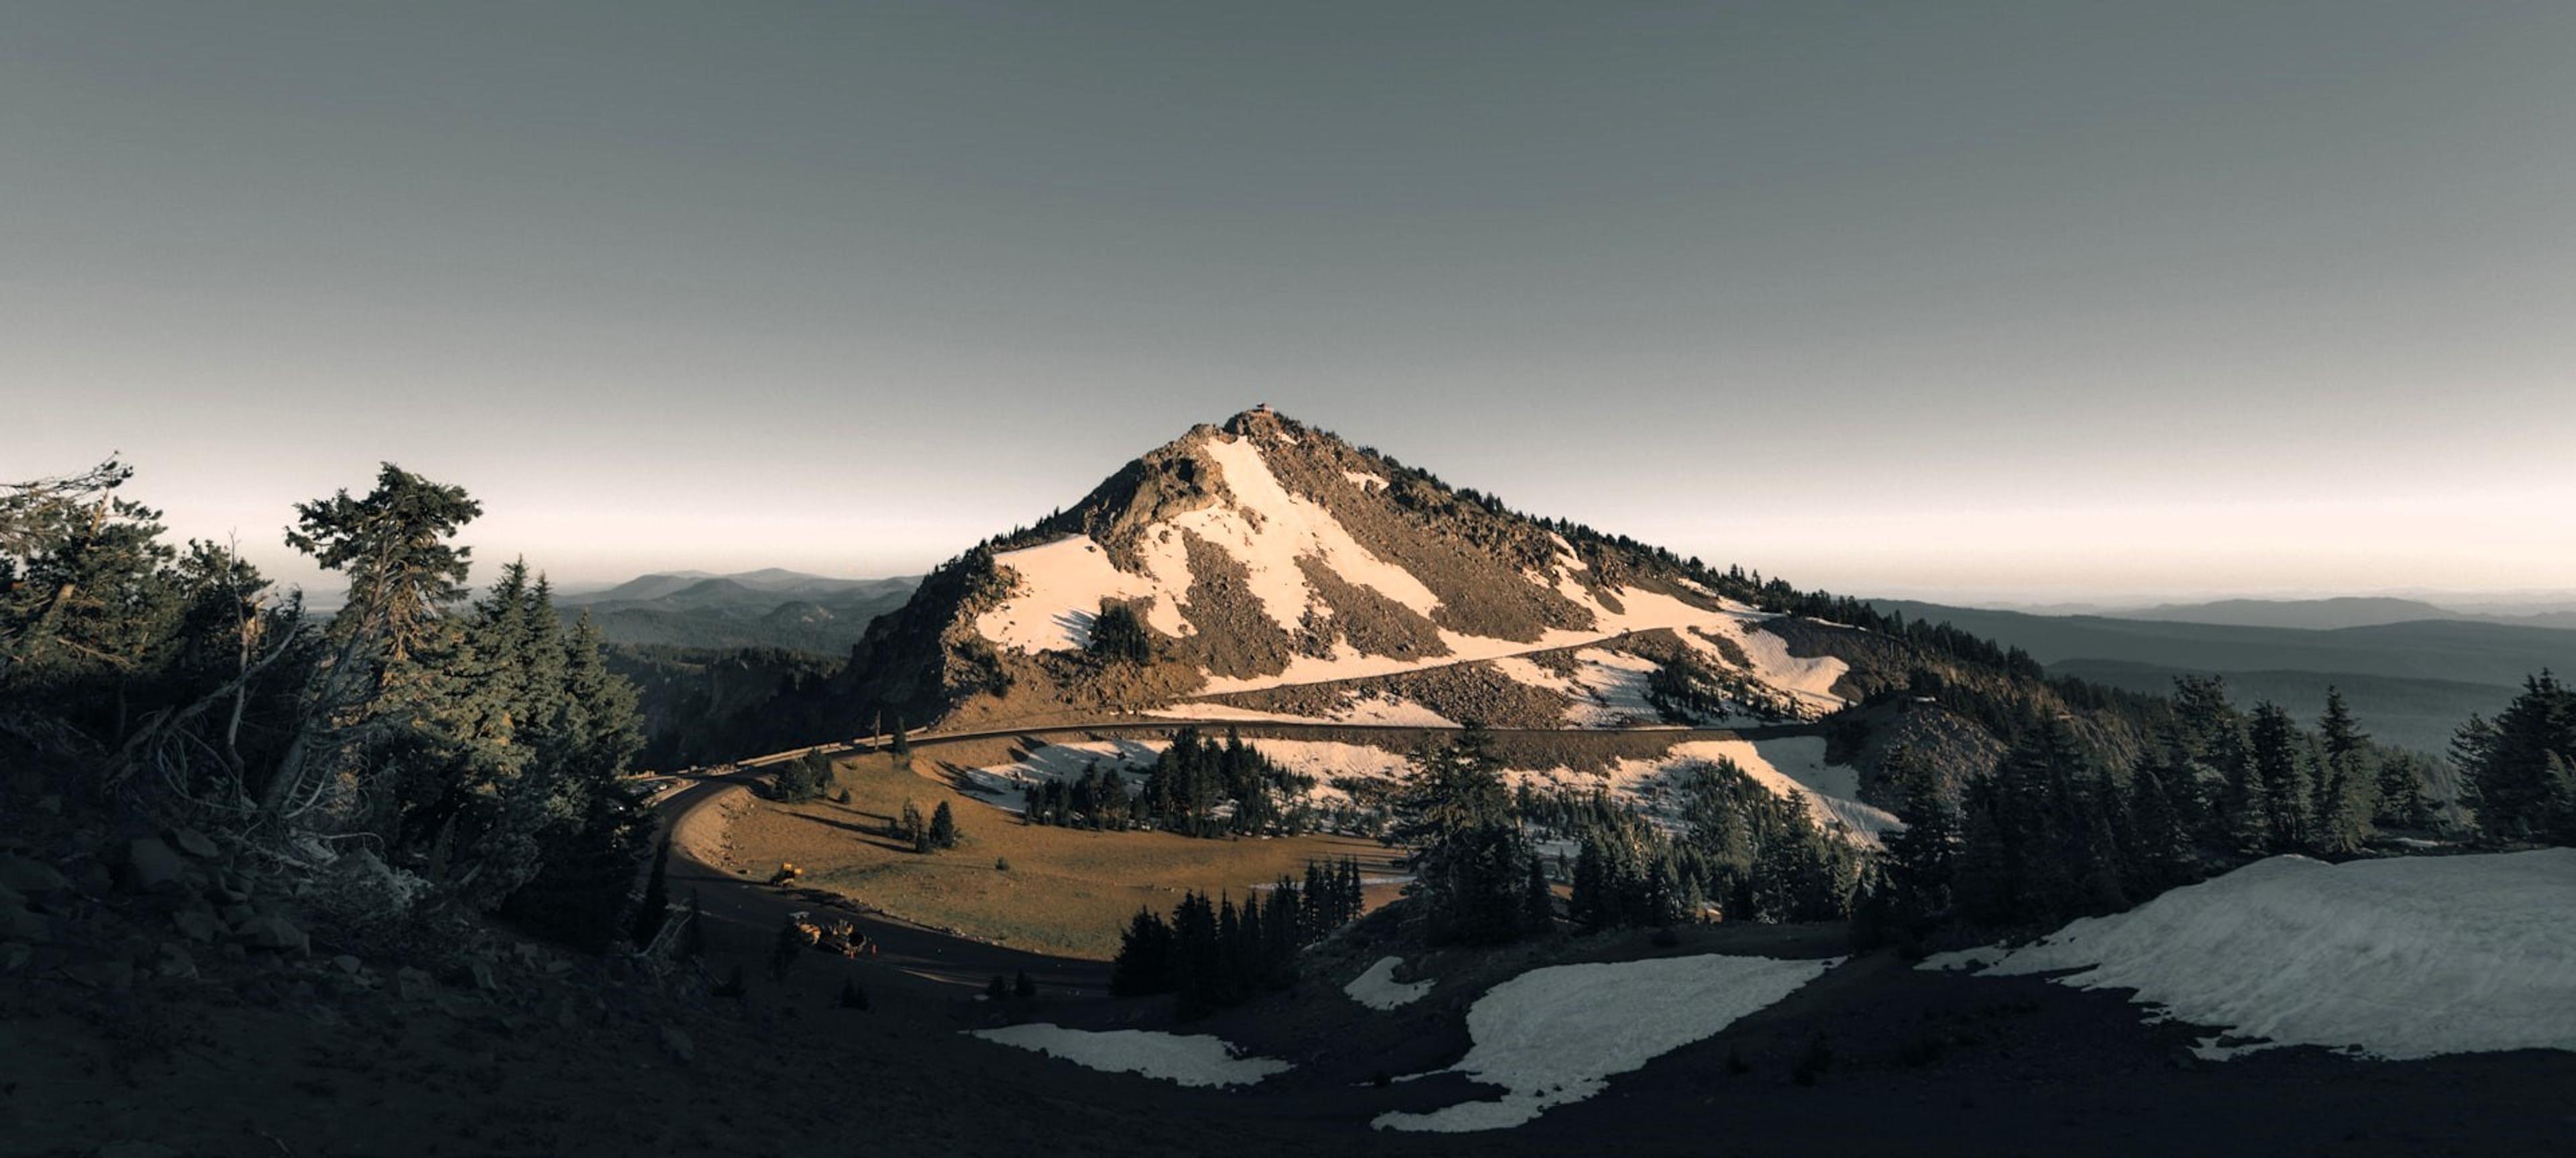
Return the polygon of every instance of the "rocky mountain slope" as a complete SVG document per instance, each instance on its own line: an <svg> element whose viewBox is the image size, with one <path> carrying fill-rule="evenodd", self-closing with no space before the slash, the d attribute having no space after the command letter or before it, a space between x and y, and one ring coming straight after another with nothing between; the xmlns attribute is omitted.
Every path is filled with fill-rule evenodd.
<svg viewBox="0 0 2576 1158"><path fill-rule="evenodd" d="M955 727L1096 720L1107 716L1586 729L1683 724L1723 727L1831 721L1837 760L1868 768L1901 742L1963 772L1992 759L1999 718L2082 708L1981 640L1933 646L1920 631L1871 616L1864 608L1564 522L1537 518L1266 409L1192 430L1120 468L1073 507L976 547L929 574L907 604L874 622L838 676L762 709L764 733L741 739L745 751L870 732L895 719ZM2130 733L2085 723L2113 751ZM1843 607L1847 624L1789 613Z"/></svg>
<svg viewBox="0 0 2576 1158"><path fill-rule="evenodd" d="M952 562L857 647L871 698L908 709L912 718L986 719L1100 710L1415 723L1467 720L1520 727L1817 718L1854 697L1849 663L1822 647L1796 652L1764 613L1724 595L1659 554L1534 520L1293 420L1259 409L1192 431L1122 468L1073 508Z"/></svg>

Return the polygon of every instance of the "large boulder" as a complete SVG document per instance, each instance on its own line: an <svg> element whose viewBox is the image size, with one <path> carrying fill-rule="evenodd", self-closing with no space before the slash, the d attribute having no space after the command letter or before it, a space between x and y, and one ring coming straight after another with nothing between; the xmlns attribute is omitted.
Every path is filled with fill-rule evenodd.
<svg viewBox="0 0 2576 1158"><path fill-rule="evenodd" d="M234 928L235 935L251 947L286 952L301 952L309 949L309 937L285 917L274 914L256 914Z"/></svg>
<svg viewBox="0 0 2576 1158"><path fill-rule="evenodd" d="M180 851L192 857L205 860L215 860L221 858L221 848L211 839L196 829L181 827L170 830L168 836Z"/></svg>
<svg viewBox="0 0 2576 1158"><path fill-rule="evenodd" d="M129 882L136 891L150 892L176 886L181 881L185 866L178 853L158 837L147 836L134 839L128 843L126 864Z"/></svg>
<svg viewBox="0 0 2576 1158"><path fill-rule="evenodd" d="M223 926L212 913L201 908L189 908L173 913L172 920L178 931L192 940L200 942L213 942L223 930Z"/></svg>

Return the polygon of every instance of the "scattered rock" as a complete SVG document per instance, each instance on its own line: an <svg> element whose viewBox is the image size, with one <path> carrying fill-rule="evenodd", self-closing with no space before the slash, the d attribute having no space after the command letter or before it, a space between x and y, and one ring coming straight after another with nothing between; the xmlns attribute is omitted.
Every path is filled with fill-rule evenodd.
<svg viewBox="0 0 2576 1158"><path fill-rule="evenodd" d="M220 859L221 849L213 840L197 830L182 827L171 830L168 835L181 851L192 857L207 860Z"/></svg>
<svg viewBox="0 0 2576 1158"><path fill-rule="evenodd" d="M687 1032L676 1027L666 1025L661 1028L660 1035L661 1044L675 1059L684 1064L692 1062L694 1058L694 1042Z"/></svg>
<svg viewBox="0 0 2576 1158"><path fill-rule="evenodd" d="M331 964L345 974L354 975L358 974L362 967L362 962L357 956L346 954L341 954L332 958Z"/></svg>
<svg viewBox="0 0 2576 1158"><path fill-rule="evenodd" d="M435 995L438 990L437 982L428 972L412 967L403 967L395 973L396 993L404 1000L425 1000Z"/></svg>
<svg viewBox="0 0 2576 1158"><path fill-rule="evenodd" d="M173 925L184 935L197 942L213 942L223 930L222 924L208 911L194 908L181 910L173 914Z"/></svg>
<svg viewBox="0 0 2576 1158"><path fill-rule="evenodd" d="M5 943L0 943L0 972L16 973L25 968L34 956L33 946L15 941L10 941Z"/></svg>
<svg viewBox="0 0 2576 1158"><path fill-rule="evenodd" d="M71 883L62 873L49 865L17 854L0 855L0 886L5 886L19 893L31 896L69 888Z"/></svg>
<svg viewBox="0 0 2576 1158"><path fill-rule="evenodd" d="M130 990L133 983L134 970L132 965L122 960L105 959L76 962L63 966L63 973L74 981L99 989L118 992Z"/></svg>
<svg viewBox="0 0 2576 1158"><path fill-rule="evenodd" d="M235 927L235 934L252 947L287 952L300 952L309 949L309 939L305 933L283 917L273 914L253 915Z"/></svg>
<svg viewBox="0 0 2576 1158"><path fill-rule="evenodd" d="M127 865L133 887L138 891L148 892L177 885L180 881L185 867L178 854L159 838L146 836L133 839L128 845Z"/></svg>
<svg viewBox="0 0 2576 1158"><path fill-rule="evenodd" d="M161 944L155 970L161 977L184 980L196 978L199 974L193 958L184 947L174 942Z"/></svg>

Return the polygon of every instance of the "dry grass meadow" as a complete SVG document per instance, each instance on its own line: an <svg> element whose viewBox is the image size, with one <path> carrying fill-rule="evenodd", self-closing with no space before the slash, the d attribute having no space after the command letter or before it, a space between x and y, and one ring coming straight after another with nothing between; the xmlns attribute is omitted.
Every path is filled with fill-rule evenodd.
<svg viewBox="0 0 2576 1158"><path fill-rule="evenodd" d="M1360 858L1364 876L1395 874L1390 850L1370 839L1325 835L1256 839L1199 839L1154 832L1104 832L1026 825L1010 814L925 773L899 767L883 753L836 760L836 778L852 797L847 804L826 800L791 805L763 799L738 812L725 835L732 860L745 867L791 862L806 870L802 884L836 893L903 919L1033 951L1098 959L1114 956L1121 928L1140 907L1167 912L1186 889L1243 896L1252 885L1301 874L1309 859ZM965 837L959 848L923 855L885 833L908 800L926 815L948 802ZM1368 890L1371 908L1393 897L1396 886L1372 885Z"/></svg>

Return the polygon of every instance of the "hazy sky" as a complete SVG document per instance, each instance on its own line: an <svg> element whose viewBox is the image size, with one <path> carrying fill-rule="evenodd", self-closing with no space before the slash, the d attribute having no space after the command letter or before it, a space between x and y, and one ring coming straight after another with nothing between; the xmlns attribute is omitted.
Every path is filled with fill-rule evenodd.
<svg viewBox="0 0 2576 1158"><path fill-rule="evenodd" d="M1076 497L1133 454L1260 401L1531 509L1839 590L1981 596L2576 587L2576 4L2403 3L1367 4L135 4L0 2L0 478L64 472L122 450L180 534L240 538L293 579L277 534L292 501L364 483L383 458L470 488L490 512L471 534L483 560L518 553L572 581L678 567L910 572Z"/></svg>

